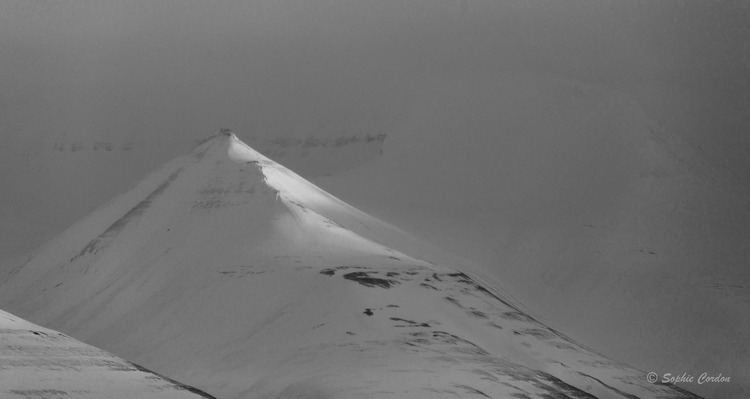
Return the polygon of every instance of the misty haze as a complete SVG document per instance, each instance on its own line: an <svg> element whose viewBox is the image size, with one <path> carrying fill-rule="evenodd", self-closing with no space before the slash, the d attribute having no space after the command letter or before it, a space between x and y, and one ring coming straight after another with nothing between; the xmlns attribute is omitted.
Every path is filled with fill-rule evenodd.
<svg viewBox="0 0 750 399"><path fill-rule="evenodd" d="M546 1L422 0L377 2L353 0L215 1L7 1L0 2L0 390L2 398L687 398L746 398L750 391L750 93L750 3L743 1Z"/></svg>

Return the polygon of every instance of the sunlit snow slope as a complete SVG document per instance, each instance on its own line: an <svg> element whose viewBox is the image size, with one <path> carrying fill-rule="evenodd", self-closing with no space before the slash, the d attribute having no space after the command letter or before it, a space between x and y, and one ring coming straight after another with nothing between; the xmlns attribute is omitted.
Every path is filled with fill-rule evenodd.
<svg viewBox="0 0 750 399"><path fill-rule="evenodd" d="M7 399L48 398L60 398L67 397L84 399L123 398L152 399L163 398L186 399L213 398L203 392L157 375L141 367L55 331L44 328L0 310L0 397Z"/></svg>
<svg viewBox="0 0 750 399"><path fill-rule="evenodd" d="M533 319L493 288L460 271L422 261L382 245L388 237L407 235L349 206L242 143L230 132L222 132L150 175L126 193L83 219L2 279L0 306L35 322L59 330L222 398L370 398L393 397L426 398L482 397L501 398L691 398L696 396L672 386L648 383L643 372L597 354Z"/></svg>

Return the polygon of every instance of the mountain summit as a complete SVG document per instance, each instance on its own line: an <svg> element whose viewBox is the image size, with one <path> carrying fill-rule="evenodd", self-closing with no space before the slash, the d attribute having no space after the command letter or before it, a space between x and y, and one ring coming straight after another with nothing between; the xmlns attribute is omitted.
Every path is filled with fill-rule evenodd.
<svg viewBox="0 0 750 399"><path fill-rule="evenodd" d="M461 271L427 262L387 247L387 241L400 232L348 205L242 143L233 133L223 130L186 154L168 163L128 191L74 225L1 280L0 307L30 320L63 332L222 398L384 398L389 397L430 398L482 397L501 398L692 398L696 397L674 386L648 383L645 373L603 357L532 318L493 289Z"/></svg>

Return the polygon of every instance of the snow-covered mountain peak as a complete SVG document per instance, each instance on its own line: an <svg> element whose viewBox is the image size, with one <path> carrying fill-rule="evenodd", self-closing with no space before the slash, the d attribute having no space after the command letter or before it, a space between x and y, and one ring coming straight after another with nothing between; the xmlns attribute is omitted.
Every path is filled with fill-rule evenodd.
<svg viewBox="0 0 750 399"><path fill-rule="evenodd" d="M272 162L272 161L240 140L232 130L224 128L214 135L209 137L198 144L190 153L199 160L207 157L214 161L220 161L225 158L237 163L258 162Z"/></svg>
<svg viewBox="0 0 750 399"><path fill-rule="evenodd" d="M258 153L231 134L219 133L155 171L126 193L98 209L44 247L0 283L0 306L35 322L54 328L220 397L235 398L319 397L324 398L384 397L452 398L470 395L498 398L594 397L689 398L695 397L670 386L647 384L644 373L591 351L529 316L490 285L450 265L436 265L390 248L389 241L398 240L408 249L408 235L344 203L283 166Z"/></svg>

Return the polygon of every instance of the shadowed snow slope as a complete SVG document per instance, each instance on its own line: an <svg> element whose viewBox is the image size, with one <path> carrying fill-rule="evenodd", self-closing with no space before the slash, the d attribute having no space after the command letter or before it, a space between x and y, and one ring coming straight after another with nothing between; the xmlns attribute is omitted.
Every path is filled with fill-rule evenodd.
<svg viewBox="0 0 750 399"><path fill-rule="evenodd" d="M7 399L72 397L97 399L108 398L165 398L185 399L213 398L203 392L157 375L141 367L69 337L61 333L38 326L0 310L0 396Z"/></svg>
<svg viewBox="0 0 750 399"><path fill-rule="evenodd" d="M240 142L232 133L221 133L168 164L43 247L25 263L2 278L0 305L33 321L60 330L222 398L342 398L367 397L452 398L456 397L529 398L691 398L696 396L672 386L647 383L644 372L601 356L531 318L496 290L469 275L408 256L382 245L391 239L409 240L407 235L347 205Z"/></svg>

